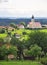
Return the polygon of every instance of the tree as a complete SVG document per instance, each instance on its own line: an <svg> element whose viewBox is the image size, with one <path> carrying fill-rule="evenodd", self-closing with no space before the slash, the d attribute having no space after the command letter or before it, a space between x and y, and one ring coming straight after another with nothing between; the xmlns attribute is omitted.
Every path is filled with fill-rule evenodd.
<svg viewBox="0 0 47 65"><path fill-rule="evenodd" d="M27 35L26 34L25 30L24 32L22 32L23 35Z"/></svg>
<svg viewBox="0 0 47 65"><path fill-rule="evenodd" d="M12 37L8 36L4 39L4 43L6 44L10 44L11 38Z"/></svg>
<svg viewBox="0 0 47 65"><path fill-rule="evenodd" d="M0 45L1 47L3 43L4 45L4 39L0 38Z"/></svg>
<svg viewBox="0 0 47 65"><path fill-rule="evenodd" d="M3 27L1 30L0 28L0 33L5 33L5 29Z"/></svg>
<svg viewBox="0 0 47 65"><path fill-rule="evenodd" d="M11 37L11 32L8 32L7 35Z"/></svg>
<svg viewBox="0 0 47 65"><path fill-rule="evenodd" d="M12 37L11 42L11 44L17 46L18 51L17 52L17 59L21 60L23 57L23 52L24 46L23 42L16 38L17 37Z"/></svg>
<svg viewBox="0 0 47 65"><path fill-rule="evenodd" d="M6 26L6 31L8 34L8 28Z"/></svg>
<svg viewBox="0 0 47 65"><path fill-rule="evenodd" d="M37 45L31 45L30 49L29 50L25 50L25 55L30 57L34 57L35 58L40 56L41 54L42 48Z"/></svg>
<svg viewBox="0 0 47 65"><path fill-rule="evenodd" d="M32 44L30 48L31 52L32 55L37 57L38 56L41 54L42 48L37 45L33 45L32 47Z"/></svg>
<svg viewBox="0 0 47 65"><path fill-rule="evenodd" d="M37 30L37 31L30 32L32 33L28 36L30 37L28 41L29 41L29 45L30 43L29 48L30 46L31 45L36 44L40 46L41 48L42 46L42 49L46 54L47 50L47 33L45 32L41 32Z"/></svg>
<svg viewBox="0 0 47 65"><path fill-rule="evenodd" d="M3 59L1 60L6 59L7 60L8 59L8 55L11 54L15 55L16 57L17 53L17 48L16 47L11 45L11 46L8 47L7 45L2 45L0 48L0 60Z"/></svg>
<svg viewBox="0 0 47 65"><path fill-rule="evenodd" d="M17 25L13 23L11 23L10 26L17 29Z"/></svg>
<svg viewBox="0 0 47 65"><path fill-rule="evenodd" d="M25 22L20 22L20 24L25 26L26 28L26 26Z"/></svg>

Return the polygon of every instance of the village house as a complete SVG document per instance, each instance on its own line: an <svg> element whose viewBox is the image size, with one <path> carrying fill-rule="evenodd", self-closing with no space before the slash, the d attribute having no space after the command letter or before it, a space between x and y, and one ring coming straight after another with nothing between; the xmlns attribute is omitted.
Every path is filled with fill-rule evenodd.
<svg viewBox="0 0 47 65"><path fill-rule="evenodd" d="M16 29L10 26L0 26L0 29L5 28L3 29L8 29L9 31L14 30Z"/></svg>
<svg viewBox="0 0 47 65"><path fill-rule="evenodd" d="M19 29L24 29L24 25L20 24L18 26Z"/></svg>
<svg viewBox="0 0 47 65"><path fill-rule="evenodd" d="M28 23L27 28L32 28L33 29L38 28L42 28L41 23L39 22L35 22L34 16L32 16L31 21L30 23L29 21L29 25Z"/></svg>
<svg viewBox="0 0 47 65"><path fill-rule="evenodd" d="M5 28L5 26L0 26L0 29Z"/></svg>
<svg viewBox="0 0 47 65"><path fill-rule="evenodd" d="M42 27L43 28L47 28L47 24L43 24Z"/></svg>
<svg viewBox="0 0 47 65"><path fill-rule="evenodd" d="M10 26L9 26L4 27L10 31L14 30L16 29Z"/></svg>

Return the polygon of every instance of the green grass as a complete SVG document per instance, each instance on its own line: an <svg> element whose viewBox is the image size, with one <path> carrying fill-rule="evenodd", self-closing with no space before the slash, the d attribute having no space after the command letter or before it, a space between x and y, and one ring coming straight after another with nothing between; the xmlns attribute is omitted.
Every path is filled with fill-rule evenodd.
<svg viewBox="0 0 47 65"><path fill-rule="evenodd" d="M43 65L41 63L33 61L34 62L30 61L7 61L9 62L3 61L5 62L0 62L0 65Z"/></svg>
<svg viewBox="0 0 47 65"><path fill-rule="evenodd" d="M5 33L1 34L0 33L0 38L4 38L8 35Z"/></svg>
<svg viewBox="0 0 47 65"><path fill-rule="evenodd" d="M15 33L21 34L22 35L22 32L26 32L27 34L24 36L22 36L22 39L25 38L26 41L28 38L28 34L31 34L29 33L36 31L34 30L28 30L24 29L21 29L17 30L11 31L12 35ZM7 35L7 33L2 33L4 34L0 34L0 38L5 38ZM45 32L47 33L47 29L43 29L38 31Z"/></svg>

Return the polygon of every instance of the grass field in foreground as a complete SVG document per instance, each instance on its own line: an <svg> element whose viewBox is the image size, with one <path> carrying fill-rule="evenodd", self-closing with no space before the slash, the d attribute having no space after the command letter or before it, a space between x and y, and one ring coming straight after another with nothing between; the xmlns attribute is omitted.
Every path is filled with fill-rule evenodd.
<svg viewBox="0 0 47 65"><path fill-rule="evenodd" d="M9 62L4 61L2 62L0 62L0 65L43 65L41 63L33 61L34 62L30 61L7 61Z"/></svg>

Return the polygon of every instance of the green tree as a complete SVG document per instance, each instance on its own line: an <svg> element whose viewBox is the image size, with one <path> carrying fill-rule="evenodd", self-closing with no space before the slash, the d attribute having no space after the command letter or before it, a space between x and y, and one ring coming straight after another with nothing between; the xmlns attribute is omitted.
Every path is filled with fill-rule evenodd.
<svg viewBox="0 0 47 65"><path fill-rule="evenodd" d="M5 33L5 29L3 27L1 30L0 28L0 33Z"/></svg>
<svg viewBox="0 0 47 65"><path fill-rule="evenodd" d="M42 46L42 49L46 54L47 50L47 33L45 32L41 32L37 30L38 31L33 30L35 31L31 32L30 36L29 34L30 39L28 40L29 44L29 48L30 46L31 45L36 44L40 46L41 48Z"/></svg>
<svg viewBox="0 0 47 65"><path fill-rule="evenodd" d="M6 26L6 33L8 33L8 28Z"/></svg>
<svg viewBox="0 0 47 65"><path fill-rule="evenodd" d="M1 47L4 43L4 39L2 38L0 38L0 45Z"/></svg>
<svg viewBox="0 0 47 65"><path fill-rule="evenodd" d="M35 58L41 56L41 54L42 48L37 45L31 45L30 49L29 50L25 50L25 54L26 56L30 56Z"/></svg>
<svg viewBox="0 0 47 65"><path fill-rule="evenodd" d="M17 25L13 23L11 23L10 26L17 29Z"/></svg>
<svg viewBox="0 0 47 65"><path fill-rule="evenodd" d="M8 57L8 55L11 54L15 55L16 57L17 53L17 48L16 47L11 45L11 46L8 47L7 45L2 45L0 48L0 60L3 59L1 60L6 59L7 61ZM7 58L6 58L6 57L7 57Z"/></svg>
<svg viewBox="0 0 47 65"><path fill-rule="evenodd" d="M11 42L11 44L17 46L18 51L17 52L17 57L20 61L22 59L24 55L23 54L24 45L22 41L21 41L15 37L12 37Z"/></svg>
<svg viewBox="0 0 47 65"><path fill-rule="evenodd" d="M10 36L6 36L8 37L4 38L4 43L6 44L10 44L11 38Z"/></svg>
<svg viewBox="0 0 47 65"><path fill-rule="evenodd" d="M24 25L24 27L26 27L26 23L24 22L20 22L20 24Z"/></svg>

